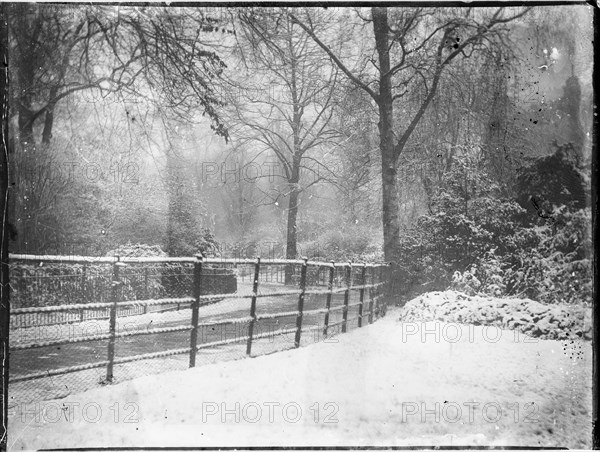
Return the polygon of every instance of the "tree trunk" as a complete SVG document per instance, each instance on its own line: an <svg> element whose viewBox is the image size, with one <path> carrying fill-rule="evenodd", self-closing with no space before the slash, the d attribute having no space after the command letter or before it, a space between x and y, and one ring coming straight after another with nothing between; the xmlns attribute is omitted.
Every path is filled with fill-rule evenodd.
<svg viewBox="0 0 600 452"><path fill-rule="evenodd" d="M385 261L391 264L390 272L388 272L390 283L386 287L386 304L392 302L402 290L402 279L399 273L399 242L400 238L399 215L399 200L397 188L397 181L395 165L395 159L386 152L383 142L381 147L382 155L382 194L383 216L384 256Z"/></svg>
<svg viewBox="0 0 600 452"><path fill-rule="evenodd" d="M19 136L19 140L23 148L24 149L31 150L35 148L35 145L33 129L33 112L26 107L21 104L18 108L19 113L18 118Z"/></svg>
<svg viewBox="0 0 600 452"><path fill-rule="evenodd" d="M388 273L391 284L386 285L385 294L386 299L384 305L392 302L402 290L400 286L402 282L398 270L400 230L399 211L399 201L397 185L397 162L402 149L396 150L394 127L393 96L390 69L388 13L385 7L372 8L373 25L379 64L379 91L378 102L379 116L380 150L382 158L382 197L384 249L384 259L393 266Z"/></svg>
<svg viewBox="0 0 600 452"><path fill-rule="evenodd" d="M397 188L397 163L398 159L395 151L393 106L391 78L389 74L390 64L388 30L387 7L373 8L372 12L374 31L379 61L379 75L380 73L378 102L379 112L379 121L378 125L380 136L380 148L382 159L382 180L383 214L384 255L387 262L397 262L398 258L399 230L399 202Z"/></svg>
<svg viewBox="0 0 600 452"><path fill-rule="evenodd" d="M297 221L298 205L299 191L296 183L293 183L289 198L288 210L287 229L286 259L297 259ZM293 284L292 278L294 266L292 265L286 265L285 274L285 284L288 285Z"/></svg>
<svg viewBox="0 0 600 452"><path fill-rule="evenodd" d="M399 233L400 229L399 224L399 201L397 183L397 171L395 167L396 162L394 158L385 152L382 143L382 185L383 217L384 255L386 262L397 262L398 258Z"/></svg>
<svg viewBox="0 0 600 452"><path fill-rule="evenodd" d="M44 126L42 134L42 144L49 144L52 137L52 132L54 117L54 111L55 105L52 101L46 108ZM59 90L55 87L52 87L50 91L50 99L55 99Z"/></svg>

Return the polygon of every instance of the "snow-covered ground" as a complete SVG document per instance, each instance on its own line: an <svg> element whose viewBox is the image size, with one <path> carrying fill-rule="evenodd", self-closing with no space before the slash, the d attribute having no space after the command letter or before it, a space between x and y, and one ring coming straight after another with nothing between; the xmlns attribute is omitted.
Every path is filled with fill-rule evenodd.
<svg viewBox="0 0 600 452"><path fill-rule="evenodd" d="M592 359L590 343L537 340L510 330L434 322L399 323L399 310L390 310L386 317L366 327L300 349L146 377L69 396L63 399L17 406L9 410L8 451L40 448L142 446L259 446L442 445L490 445L591 447Z"/></svg>

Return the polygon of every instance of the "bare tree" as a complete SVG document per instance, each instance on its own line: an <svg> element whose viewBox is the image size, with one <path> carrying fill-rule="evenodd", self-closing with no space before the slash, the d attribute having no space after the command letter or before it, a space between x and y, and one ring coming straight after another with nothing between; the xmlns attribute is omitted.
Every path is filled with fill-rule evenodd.
<svg viewBox="0 0 600 452"><path fill-rule="evenodd" d="M245 55L245 66L260 84L259 88L254 90L246 84L239 85L232 91L240 94L239 99L233 99L232 135L257 151L257 155L266 152L274 154L280 165L277 176L284 181L283 188L279 193L272 195L269 202L278 203L287 198L287 222L286 255L288 259L297 258L297 245L298 239L297 222L301 193L317 183L324 181L334 183L336 175L316 153L334 141L340 135L333 125L338 74L338 69L330 64L315 44L283 10L263 17L252 10L241 14L244 34L239 38ZM291 281L290 268L286 273L286 283ZM316 23L319 19L313 15L313 19Z"/></svg>
<svg viewBox="0 0 600 452"><path fill-rule="evenodd" d="M99 99L113 93L158 100L175 115L187 119L201 108L211 118L215 132L226 137L226 132L219 120L216 109L220 104L213 90L212 79L219 76L225 65L207 42L206 32L213 31L213 20L205 15L201 9L134 7L44 5L30 3L12 5L9 12L12 94L18 117L19 141L32 147L35 143L34 125L43 119L42 143L50 143L55 116L55 108L60 101L77 92L90 91Z"/></svg>
<svg viewBox="0 0 600 452"><path fill-rule="evenodd" d="M400 227L397 175L399 158L418 124L437 93L443 74L452 63L468 57L491 45L505 45L506 25L527 13L527 8L517 11L506 8L481 9L467 8L458 9L402 8L372 7L370 18L364 18L364 22L372 22L373 30L371 50L378 56L376 61L369 56L365 59L372 64L367 71L363 62L357 63L358 71L326 42L324 36L312 25L310 17L288 12L292 22L299 25L323 50L348 78L370 96L378 107L381 161L382 169L384 252L386 260L392 262L397 261ZM401 116L401 124L396 123L395 109L402 106L405 97L414 90L419 90L422 96L417 109Z"/></svg>
<svg viewBox="0 0 600 452"><path fill-rule="evenodd" d="M36 237L45 209L53 211L52 201L57 194L56 174L48 175L49 163L55 161L56 149L50 146L58 111L67 116L66 100L81 104L86 100L101 103L105 101L129 100L155 107L161 116L184 122L196 121L201 115L208 117L215 133L226 138L227 133L216 111L222 104L215 91L215 80L219 78L225 66L210 38L217 32L219 36L233 32L216 26L220 19L210 18L202 8L191 9L152 7L77 6L29 4L13 4L8 7L11 89L11 101L14 106L11 122L15 124L12 135L15 139L10 144L13 174L22 173L19 180L13 179L11 202L11 217L15 219L20 236ZM172 171L166 171L166 183L174 189L169 191L171 211L176 211L181 200L177 195L178 176ZM169 157L171 148L163 148ZM35 165L30 155L35 152ZM135 121L128 111L128 120Z"/></svg>
<svg viewBox="0 0 600 452"><path fill-rule="evenodd" d="M244 242L249 234L256 220L257 210L264 202L264 193L269 191L258 186L268 181L262 180L263 167L257 164L254 157L250 155L245 146L235 143L233 149L221 162L218 180L218 193L224 205L224 213L228 227L235 232L235 237ZM226 172L228 167L234 167L231 175Z"/></svg>

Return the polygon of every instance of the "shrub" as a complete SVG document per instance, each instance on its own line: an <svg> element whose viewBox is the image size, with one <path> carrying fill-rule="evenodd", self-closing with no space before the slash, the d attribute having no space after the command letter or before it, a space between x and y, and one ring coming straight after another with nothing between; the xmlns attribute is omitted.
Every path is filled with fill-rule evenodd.
<svg viewBox="0 0 600 452"><path fill-rule="evenodd" d="M591 209L586 209L570 212L564 206L553 210L554 221L549 224L520 229L512 238L514 244L522 243L528 245L519 248L513 253L509 253L499 256L493 251L488 252L479 262L463 272L455 272L451 287L472 295L523 296L546 303L592 304L592 267L589 252L591 245L588 228L591 221Z"/></svg>
<svg viewBox="0 0 600 452"><path fill-rule="evenodd" d="M111 256L130 257L165 257L168 255L162 249L159 245L150 245L138 243L136 244L127 243L116 248L106 253L106 256L113 257Z"/></svg>
<svg viewBox="0 0 600 452"><path fill-rule="evenodd" d="M311 259L328 260L333 260L337 262L381 262L383 259L382 246L374 241L372 230L365 227L353 227L343 231L331 229L320 235L319 239L314 241L301 243L298 247L300 254Z"/></svg>
<svg viewBox="0 0 600 452"><path fill-rule="evenodd" d="M439 188L430 214L419 218L416 225L406 231L401 237L399 263L404 286L409 293L445 289L449 286L473 295L477 294L495 296L524 296L547 303L591 303L592 291L591 244L590 232L591 212L590 208L581 208L585 196L571 147L563 146L552 155L541 159L520 172L518 195L515 199L501 198L493 182L478 165L464 161L446 174ZM539 199L554 200L537 205L533 215L529 209L536 195ZM555 163L558 173L546 177ZM474 172L465 177L468 167ZM562 193L557 199L552 194Z"/></svg>

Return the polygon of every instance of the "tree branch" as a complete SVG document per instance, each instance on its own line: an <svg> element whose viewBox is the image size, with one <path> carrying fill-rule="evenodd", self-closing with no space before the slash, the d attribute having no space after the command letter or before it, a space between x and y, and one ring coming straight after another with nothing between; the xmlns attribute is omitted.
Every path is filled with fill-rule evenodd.
<svg viewBox="0 0 600 452"><path fill-rule="evenodd" d="M366 92L378 103L379 96L370 88L350 71L341 61L314 33L314 32L303 23L298 20L292 13L288 13L291 20L302 28L327 54L334 62L346 75L350 80Z"/></svg>

